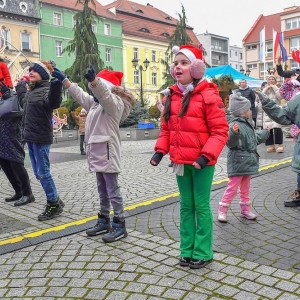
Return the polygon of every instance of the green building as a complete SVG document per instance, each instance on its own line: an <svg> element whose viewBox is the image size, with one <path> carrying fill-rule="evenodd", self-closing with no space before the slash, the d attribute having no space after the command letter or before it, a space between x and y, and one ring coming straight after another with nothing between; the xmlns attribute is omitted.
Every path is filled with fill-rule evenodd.
<svg viewBox="0 0 300 300"><path fill-rule="evenodd" d="M51 59L55 61L59 69L64 70L70 67L73 63L75 59L75 54L62 53L63 49L67 46L69 41L73 39L74 35L73 29L74 25L74 15L83 9L82 3L76 6L76 0L39 0L38 5L39 18L41 18L40 27L40 57L44 60L49 60ZM118 20L113 12L105 8L95 0L96 7L95 10L99 18L93 25L93 30L97 38L100 56L106 67L112 67L114 70L123 71L122 46L122 22Z"/></svg>

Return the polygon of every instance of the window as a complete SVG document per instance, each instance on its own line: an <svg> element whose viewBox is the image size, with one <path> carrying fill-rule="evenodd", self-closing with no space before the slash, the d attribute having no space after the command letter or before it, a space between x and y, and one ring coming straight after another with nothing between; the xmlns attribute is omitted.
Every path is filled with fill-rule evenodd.
<svg viewBox="0 0 300 300"><path fill-rule="evenodd" d="M156 60L156 51L154 50L152 50L152 62L155 62Z"/></svg>
<svg viewBox="0 0 300 300"><path fill-rule="evenodd" d="M264 76L269 74L266 73L268 72L264 70L264 64L260 64L260 77L264 77ZM265 64L266 70L271 69L273 69L273 64L274 63L270 62Z"/></svg>
<svg viewBox="0 0 300 300"><path fill-rule="evenodd" d="M248 64L247 67L248 69L252 69L257 68L257 64Z"/></svg>
<svg viewBox="0 0 300 300"><path fill-rule="evenodd" d="M133 58L135 59L139 59L139 58L138 55L139 57L138 52L138 48L133 48Z"/></svg>
<svg viewBox="0 0 300 300"><path fill-rule="evenodd" d="M266 43L266 47L265 51L266 51L265 55L268 56L273 56L273 42L268 42Z"/></svg>
<svg viewBox="0 0 300 300"><path fill-rule="evenodd" d="M252 50L257 49L257 45L248 45L247 48L247 50Z"/></svg>
<svg viewBox="0 0 300 300"><path fill-rule="evenodd" d="M165 53L165 62L168 63L169 63L169 54L167 53Z"/></svg>
<svg viewBox="0 0 300 300"><path fill-rule="evenodd" d="M5 29L2 28L3 32L2 30L3 38L0 34L0 48L2 48L2 47L5 43L6 49L10 49L9 39L10 40L9 30Z"/></svg>
<svg viewBox="0 0 300 300"><path fill-rule="evenodd" d="M299 28L300 26L300 17L296 17L296 18L287 19L286 22L286 29L290 29Z"/></svg>
<svg viewBox="0 0 300 300"><path fill-rule="evenodd" d="M22 32L21 36L22 44L22 50L29 51L30 51L30 34L29 34L26 32Z"/></svg>
<svg viewBox="0 0 300 300"><path fill-rule="evenodd" d="M56 41L56 56L58 57L62 57L62 42L60 41Z"/></svg>
<svg viewBox="0 0 300 300"><path fill-rule="evenodd" d="M238 65L236 63L235 68L238 69Z"/></svg>
<svg viewBox="0 0 300 300"><path fill-rule="evenodd" d="M135 84L139 84L140 83L139 76L139 70L134 70L134 82Z"/></svg>
<svg viewBox="0 0 300 300"><path fill-rule="evenodd" d="M230 49L230 59L231 57L231 53L232 51Z"/></svg>
<svg viewBox="0 0 300 300"><path fill-rule="evenodd" d="M237 51L235 51L235 56L237 56Z"/></svg>
<svg viewBox="0 0 300 300"><path fill-rule="evenodd" d="M107 48L106 49L106 62L111 62L111 49Z"/></svg>
<svg viewBox="0 0 300 300"><path fill-rule="evenodd" d="M290 52L292 52L294 50L300 50L300 38L293 38L291 39L290 40Z"/></svg>
<svg viewBox="0 0 300 300"><path fill-rule="evenodd" d="M242 53L238 53L240 54L240 58L242 61Z"/></svg>
<svg viewBox="0 0 300 300"><path fill-rule="evenodd" d="M156 87L157 83L157 73L153 72L152 75L152 85L155 85Z"/></svg>
<svg viewBox="0 0 300 300"><path fill-rule="evenodd" d="M110 24L105 23L104 26L104 34L107 35L111 35L111 28Z"/></svg>
<svg viewBox="0 0 300 300"><path fill-rule="evenodd" d="M95 22L92 22L91 25L93 34L94 33L98 32L97 31L97 26Z"/></svg>
<svg viewBox="0 0 300 300"><path fill-rule="evenodd" d="M291 60L291 66L292 70L294 68L299 68L300 64L296 61L295 60Z"/></svg>
<svg viewBox="0 0 300 300"><path fill-rule="evenodd" d="M54 13L54 19L53 21L54 25L61 26L62 26L62 17L60 13Z"/></svg>

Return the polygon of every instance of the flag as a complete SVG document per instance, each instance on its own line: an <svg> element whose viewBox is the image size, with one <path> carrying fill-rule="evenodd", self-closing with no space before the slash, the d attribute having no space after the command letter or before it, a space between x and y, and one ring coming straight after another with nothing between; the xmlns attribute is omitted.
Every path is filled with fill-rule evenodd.
<svg viewBox="0 0 300 300"><path fill-rule="evenodd" d="M283 63L284 62L288 60L287 52L285 48L284 47L284 39L283 32L277 32L273 30L273 49L274 63L276 63L276 58L278 47L279 46L280 46L280 50Z"/></svg>
<svg viewBox="0 0 300 300"><path fill-rule="evenodd" d="M260 62L264 63L265 61L265 26L260 32L260 53L259 51L260 57Z"/></svg>

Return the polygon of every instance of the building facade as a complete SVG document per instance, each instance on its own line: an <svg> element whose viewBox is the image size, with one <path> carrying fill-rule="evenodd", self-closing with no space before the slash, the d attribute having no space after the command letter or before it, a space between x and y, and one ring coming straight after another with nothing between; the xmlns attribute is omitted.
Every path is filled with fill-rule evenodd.
<svg viewBox="0 0 300 300"><path fill-rule="evenodd" d="M258 78L264 80L268 74L268 70L275 68L276 70L276 61L274 61L273 44L273 30L277 32L283 32L284 38L284 46L287 51L288 61L284 63L284 68L289 69L299 67L299 63L292 59L292 50L300 50L300 7L295 6L293 7L287 8L282 12L266 16L260 15L249 31L243 39L243 52L244 62L243 67L251 70L251 77ZM265 49L265 62L260 62L260 31L265 28L265 41L264 45ZM278 50L274 57L278 58L280 54L279 49Z"/></svg>
<svg viewBox="0 0 300 300"><path fill-rule="evenodd" d="M165 71L165 67L161 60L162 59L170 62L171 58L167 57L165 53L169 44L168 37L172 35L177 25L177 20L164 12L156 8L149 4L143 5L131 1L123 0L118 0L106 5L105 8L115 12L117 18L122 21L123 35L123 57L124 85L128 88L135 94L137 99L141 99L141 95L143 95L143 99L146 105L154 105L156 96L160 96L156 91L164 84L163 75ZM187 26L187 32L195 46L199 44L192 27ZM133 67L133 60L137 60L137 67ZM149 64L146 70L144 63L147 60Z"/></svg>
<svg viewBox="0 0 300 300"><path fill-rule="evenodd" d="M204 46L206 55L205 56L206 63L212 67L215 67L223 65L228 65L229 63L229 38L205 32L205 33L197 35L198 40L201 41L202 45Z"/></svg>
<svg viewBox="0 0 300 300"><path fill-rule="evenodd" d="M242 47L241 47L234 45L233 46L229 46L229 65L237 70L242 70L243 66L243 52Z"/></svg>
<svg viewBox="0 0 300 300"><path fill-rule="evenodd" d="M23 75L23 74L28 68L32 61L39 59L40 54L39 49L39 25L40 19L37 12L36 5L37 4L35 0L20 1L16 0L2 0L0 3L0 57L4 59L8 66L13 80L18 77Z"/></svg>
<svg viewBox="0 0 300 300"><path fill-rule="evenodd" d="M73 28L75 24L74 19L75 14L83 9L83 4L76 5L76 0L40 0L38 4L38 10L41 18L40 29L40 37L41 59L47 60L51 59L55 61L57 65L61 70L65 70L72 65L75 59L75 53L68 54L62 51L74 37L74 33ZM122 50L122 22L118 20L113 13L106 9L99 3L95 1L96 7L94 8L99 18L95 20L92 27L98 42L101 59L104 61L105 67L110 67L116 70L122 71L123 67Z"/></svg>

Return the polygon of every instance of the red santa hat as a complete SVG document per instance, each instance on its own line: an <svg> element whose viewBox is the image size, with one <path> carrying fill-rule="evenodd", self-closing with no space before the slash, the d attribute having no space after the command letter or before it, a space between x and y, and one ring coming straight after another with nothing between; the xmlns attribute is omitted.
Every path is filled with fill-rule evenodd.
<svg viewBox="0 0 300 300"><path fill-rule="evenodd" d="M96 77L100 77L102 81L102 82L106 84L107 88L111 90L114 86L120 86L122 82L123 73L122 72L114 71L109 71L106 69L102 69L96 76Z"/></svg>
<svg viewBox="0 0 300 300"><path fill-rule="evenodd" d="M204 75L206 69L205 60L203 56L203 50L204 50L202 45L201 43L198 47L198 48L191 45L183 45L179 47L175 45L172 49L172 52L177 56L180 52L181 53L187 57L191 62L190 71L191 76L195 79L202 79ZM175 66L173 62L170 67L170 72L173 78L176 79L174 72L174 70Z"/></svg>
<svg viewBox="0 0 300 300"><path fill-rule="evenodd" d="M195 46L189 45L183 45L179 47L178 46L174 46L172 50L176 55L180 53L184 54L191 62L193 62L197 59L199 59L203 60L203 58L202 49L194 47Z"/></svg>

